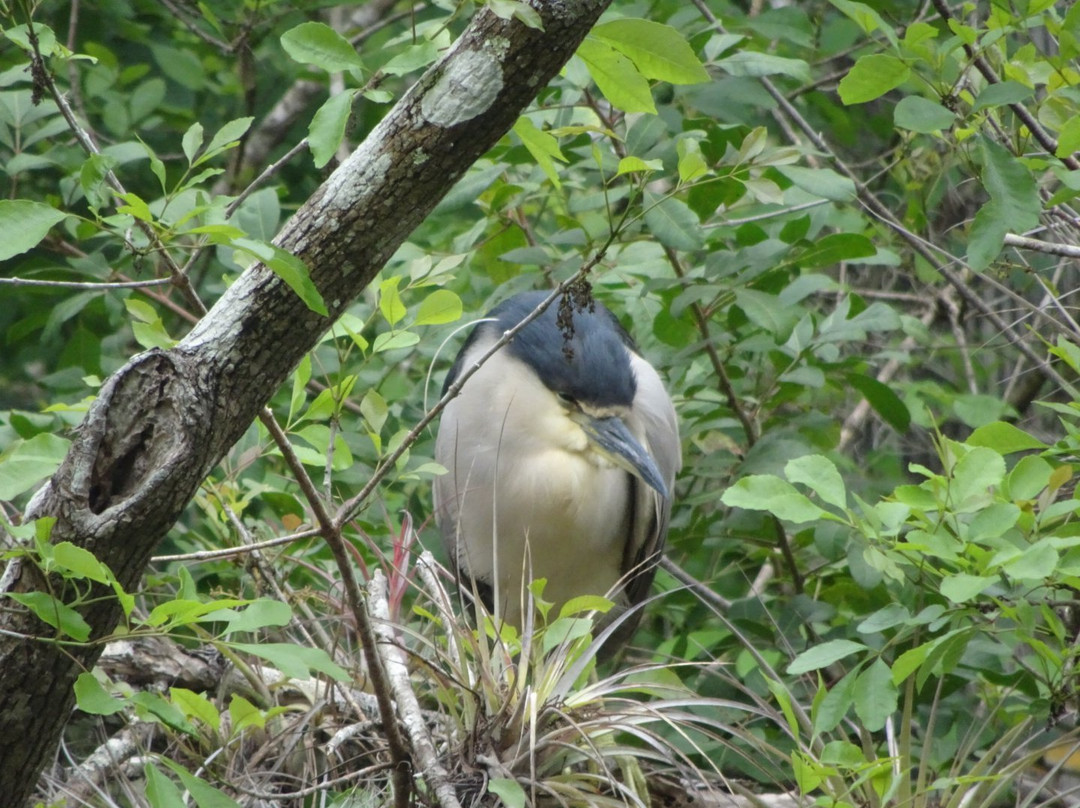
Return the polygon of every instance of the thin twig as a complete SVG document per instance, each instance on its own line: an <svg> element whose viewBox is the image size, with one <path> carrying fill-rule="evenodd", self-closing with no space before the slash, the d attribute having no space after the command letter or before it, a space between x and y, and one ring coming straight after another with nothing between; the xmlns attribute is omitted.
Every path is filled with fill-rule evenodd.
<svg viewBox="0 0 1080 808"><path fill-rule="evenodd" d="M22 278L18 277L1 277L0 281L2 285L38 287L48 287L68 289L95 289L99 290L148 287L166 285L173 284L172 278L160 278L141 281L110 281L92 282L58 281Z"/></svg>
<svg viewBox="0 0 1080 808"><path fill-rule="evenodd" d="M361 643L371 685L377 699L392 761L392 775L395 805L399 808L407 808L410 804L411 782L411 759L400 727L396 721L386 674L376 646L376 636L367 604L356 579L349 553L340 527L329 514L314 484L269 408L263 408L259 417L278 447L313 511L323 537L334 555Z"/></svg>
<svg viewBox="0 0 1080 808"><path fill-rule="evenodd" d="M1060 244L1008 233L1004 238L1005 245L1038 252L1072 258L1080 258L1080 247L1072 245Z"/></svg>

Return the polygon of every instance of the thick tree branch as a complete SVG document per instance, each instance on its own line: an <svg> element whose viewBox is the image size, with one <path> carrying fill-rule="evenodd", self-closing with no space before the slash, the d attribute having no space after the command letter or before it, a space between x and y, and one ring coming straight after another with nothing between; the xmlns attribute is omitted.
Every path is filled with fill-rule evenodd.
<svg viewBox="0 0 1080 808"><path fill-rule="evenodd" d="M177 347L137 355L102 387L61 467L33 501L28 517L55 516L52 538L86 548L111 568L122 586L134 590L153 549L176 520L204 478L245 431L279 385L469 166L503 136L528 104L565 63L610 0L532 1L544 24L542 32L481 10L452 49L418 82L288 223L275 243L301 257L326 302L329 318L307 309L285 283L260 264L246 271ZM122 613L103 587L94 602L80 611L92 627L91 644L62 647L48 640L55 632L26 610L11 608L0 614L0 665L8 673L0 685L0 741L0 790L9 806L24 805L73 705L72 685L79 672L91 668ZM65 597L62 581L44 581L32 561L24 559L4 575L6 591L52 590Z"/></svg>

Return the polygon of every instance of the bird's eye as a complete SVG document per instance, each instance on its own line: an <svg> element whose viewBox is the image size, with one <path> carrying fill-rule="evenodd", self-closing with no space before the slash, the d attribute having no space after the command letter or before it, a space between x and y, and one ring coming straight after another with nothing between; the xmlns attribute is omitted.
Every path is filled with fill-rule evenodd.
<svg viewBox="0 0 1080 808"><path fill-rule="evenodd" d="M564 392L557 392L557 396L562 404L568 407L576 408L578 404L575 398L569 394Z"/></svg>

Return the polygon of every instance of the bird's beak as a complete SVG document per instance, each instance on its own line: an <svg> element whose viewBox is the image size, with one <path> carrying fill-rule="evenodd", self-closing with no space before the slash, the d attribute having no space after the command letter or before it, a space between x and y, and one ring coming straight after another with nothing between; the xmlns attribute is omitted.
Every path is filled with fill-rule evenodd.
<svg viewBox="0 0 1080 808"><path fill-rule="evenodd" d="M664 497L668 496L666 485L658 468L653 459L631 433L623 421L616 416L596 417L585 416L579 422L592 444L608 459L617 466L624 469L642 480Z"/></svg>

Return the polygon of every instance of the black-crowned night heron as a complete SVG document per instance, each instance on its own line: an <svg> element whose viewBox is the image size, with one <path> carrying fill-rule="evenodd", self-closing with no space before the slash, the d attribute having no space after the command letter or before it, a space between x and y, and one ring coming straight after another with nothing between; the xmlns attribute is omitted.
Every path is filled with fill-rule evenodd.
<svg viewBox="0 0 1080 808"><path fill-rule="evenodd" d="M442 414L435 457L449 471L435 481L436 516L452 564L466 589L475 588L498 617L520 628L527 597L524 586L534 579L546 578L543 598L558 606L579 595L608 595L617 604L607 620L646 598L666 536L674 478L682 463L674 406L658 375L611 312L596 302L592 310L569 307L571 321L560 323L557 301L471 376ZM519 294L496 306L468 337L448 375L443 392L509 329L517 324L547 296L544 292ZM637 622L637 614L628 616L612 638L615 645L628 638Z"/></svg>

